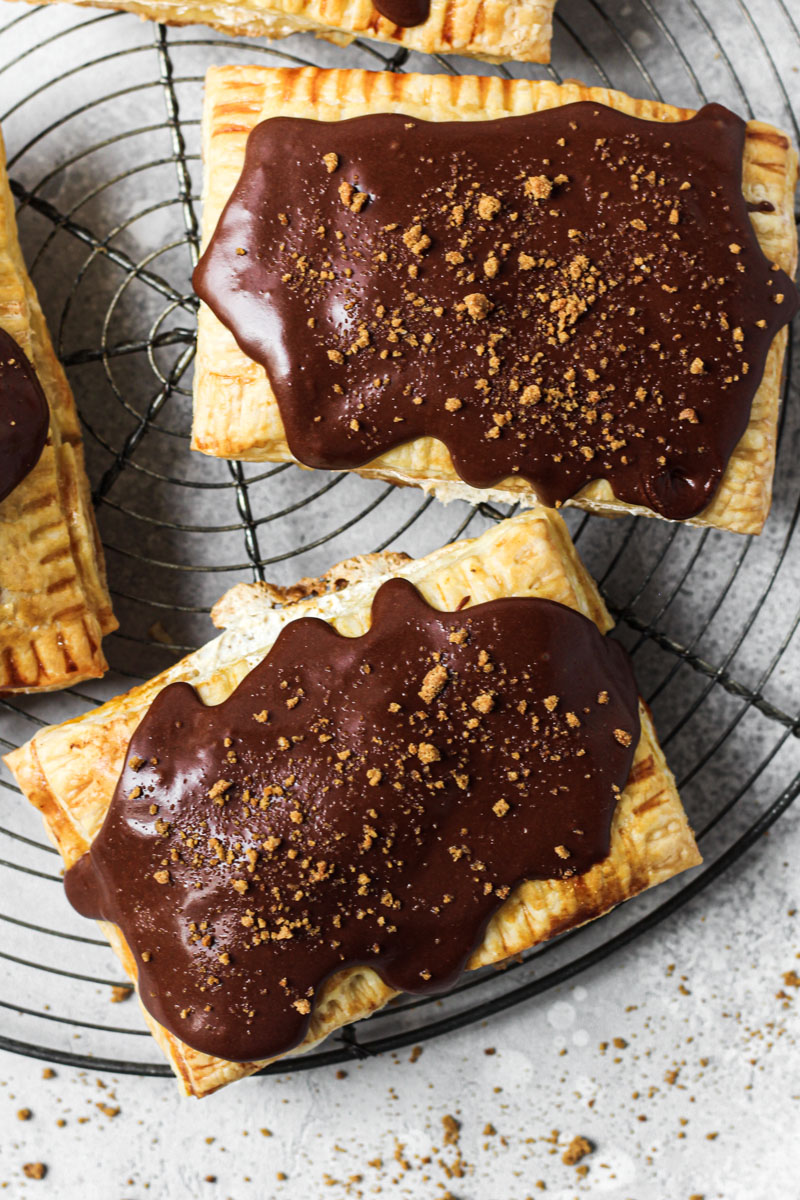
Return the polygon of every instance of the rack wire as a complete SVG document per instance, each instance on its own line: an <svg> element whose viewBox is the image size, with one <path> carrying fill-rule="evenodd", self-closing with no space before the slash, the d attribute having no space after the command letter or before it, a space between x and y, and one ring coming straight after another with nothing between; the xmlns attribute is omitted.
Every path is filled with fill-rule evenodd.
<svg viewBox="0 0 800 1200"><path fill-rule="evenodd" d="M507 514L495 506L439 505L420 493L346 476L204 459L188 451L196 305L189 279L198 251L199 129L202 78L207 65L225 61L360 66L381 70L472 71L530 77L572 77L689 106L717 98L743 114L773 120L800 141L792 72L800 58L800 27L784 0L558 0L552 68L494 67L441 57L426 58L359 40L345 51L300 35L281 43L237 41L198 27L175 31L122 14L8 4L0 22L0 110L24 251L79 403L91 480L121 631L107 640L111 675L54 696L0 700L0 745L4 751L28 739L42 724L79 714L209 639L208 608L226 587L244 578L292 581L358 551L398 548L419 554L462 535L474 534ZM789 348L773 512L762 538L752 539L631 518L614 521L571 512L572 533L619 623L617 633L630 650L705 856L705 865L583 929L567 934L504 968L471 973L448 998L404 998L291 1065L295 1071L398 1048L495 1015L573 978L676 914L752 848L800 793L800 533L800 419ZM122 1073L168 1074L132 1004L109 1009L110 989L125 982L105 942L69 909L60 887L60 862L6 773L0 779L0 1048L56 1062Z"/></svg>

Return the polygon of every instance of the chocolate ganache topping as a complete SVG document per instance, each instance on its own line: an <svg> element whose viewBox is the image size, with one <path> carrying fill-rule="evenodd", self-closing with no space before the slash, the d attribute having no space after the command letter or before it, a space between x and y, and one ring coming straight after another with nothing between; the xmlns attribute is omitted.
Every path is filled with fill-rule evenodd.
<svg viewBox="0 0 800 1200"><path fill-rule="evenodd" d="M10 334L0 327L0 501L6 498L30 472L37 463L46 442L49 425L49 408L37 376L27 357Z"/></svg>
<svg viewBox="0 0 800 1200"><path fill-rule="evenodd" d="M626 652L579 613L549 600L505 598L454 613L433 610L408 581L397 579L382 584L373 601L371 628L360 638L343 637L322 619L300 618L284 628L267 656L222 704L208 708L187 683L171 684L159 694L135 732L105 821L90 849L66 874L67 897L81 913L117 923L136 957L141 1000L157 1020L196 1050L243 1062L282 1054L302 1040L323 981L346 966L369 964L393 989L430 992L453 985L492 916L520 880L577 877L607 855L616 800L627 782L640 732L636 686Z"/></svg>
<svg viewBox="0 0 800 1200"><path fill-rule="evenodd" d="M720 105L709 105L688 121L663 123L638 119L595 103L582 102L523 116L487 121L429 123L398 115L375 115L331 123L280 117L260 123L249 136L243 172L193 277L196 290L251 358L266 367L293 456L308 467L357 469L398 444L429 434L445 444L462 479L480 489L519 474L549 505L559 505L595 478L608 479L617 497L673 519L688 519L706 507L745 428L771 340L798 308L798 293L786 274L767 261L758 244L741 190L745 123Z"/></svg>
<svg viewBox="0 0 800 1200"><path fill-rule="evenodd" d="M380 14L399 27L404 28L419 26L427 20L430 14L430 0L373 0L374 6Z"/></svg>

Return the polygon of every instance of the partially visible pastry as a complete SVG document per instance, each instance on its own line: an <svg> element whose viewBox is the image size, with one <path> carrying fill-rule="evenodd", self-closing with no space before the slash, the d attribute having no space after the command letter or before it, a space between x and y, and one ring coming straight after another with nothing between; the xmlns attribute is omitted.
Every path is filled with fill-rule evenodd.
<svg viewBox="0 0 800 1200"><path fill-rule="evenodd" d="M322 580L283 592L260 585L236 587L213 612L227 632L158 677L68 724L44 729L6 760L41 815L67 866L67 895L82 914L97 917L137 988L147 1022L187 1092L202 1096L284 1055L302 1053L344 1024L366 1017L402 989L422 993L450 987L462 970L501 961L586 921L701 860L626 652L602 635L612 623L557 514L538 509L499 524L475 540L454 543L418 561L380 555L343 564Z"/></svg>
<svg viewBox="0 0 800 1200"><path fill-rule="evenodd" d="M12 200L5 168L4 149L0 138L0 692L29 692L51 690L103 674L107 667L101 638L117 627L107 589L103 557L90 500L77 413L66 375L55 356L41 308L21 255Z"/></svg>
<svg viewBox="0 0 800 1200"><path fill-rule="evenodd" d="M347 471L423 487L440 497L577 505L602 513L638 513L750 533L760 531L769 510L786 327L798 307L793 206L797 160L785 134L711 104L697 113L576 84L232 66L208 72L204 125L204 253L193 279L201 299L193 445L208 454Z"/></svg>
<svg viewBox="0 0 800 1200"><path fill-rule="evenodd" d="M169 25L205 24L232 36L280 38L306 31L344 47L358 37L374 39L400 49L431 54L455 54L493 62L515 61L549 63L553 13L556 0L375 0L269 0L75 0L78 5L129 11L145 18Z"/></svg>

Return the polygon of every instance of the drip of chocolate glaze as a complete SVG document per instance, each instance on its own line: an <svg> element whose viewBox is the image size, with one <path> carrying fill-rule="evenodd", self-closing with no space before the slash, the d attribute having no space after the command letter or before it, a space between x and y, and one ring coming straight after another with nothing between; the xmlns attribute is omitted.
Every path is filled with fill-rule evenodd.
<svg viewBox="0 0 800 1200"><path fill-rule="evenodd" d="M0 327L0 501L4 500L30 472L37 463L46 442L49 424L49 408L37 376L27 357L10 334Z"/></svg>
<svg viewBox="0 0 800 1200"><path fill-rule="evenodd" d="M428 435L446 444L460 478L480 489L519 475L550 505L560 505L593 479L608 479L617 498L673 519L688 519L706 508L745 429L770 343L799 306L795 285L761 253L740 187L745 123L720 105L708 105L690 120L668 123L641 120L586 101L538 113L489 121L430 123L386 113L331 123L292 118L267 119L250 134L242 174L194 276L194 287L250 357L266 368L293 456L308 467L356 469L402 443Z"/></svg>
<svg viewBox="0 0 800 1200"><path fill-rule="evenodd" d="M375 7L381 15L401 28L409 28L421 25L427 20L430 14L430 0L373 0Z"/></svg>
<svg viewBox="0 0 800 1200"><path fill-rule="evenodd" d="M208 708L187 683L171 684L159 694L132 737L119 781L103 825L90 849L66 874L67 897L81 913L118 924L137 961L141 1000L159 1022L195 1049L231 1060L256 1060L284 1053L301 1041L326 978L349 966L370 965L394 989L420 993L453 985L493 914L521 880L578 877L607 856L614 808L628 778L640 732L636 684L626 652L579 613L552 601L529 598L500 599L458 612L438 612L404 579L382 584L374 599L371 628L360 638L343 637L322 619L302 618L285 626L268 655L221 705Z"/></svg>

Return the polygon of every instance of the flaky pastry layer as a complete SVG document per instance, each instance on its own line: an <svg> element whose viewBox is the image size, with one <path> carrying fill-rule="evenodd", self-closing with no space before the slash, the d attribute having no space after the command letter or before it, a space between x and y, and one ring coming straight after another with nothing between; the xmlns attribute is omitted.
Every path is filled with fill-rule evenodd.
<svg viewBox="0 0 800 1200"><path fill-rule="evenodd" d="M0 326L13 337L32 363L48 402L51 417L47 443L37 465L0 505L0 691L25 692L56 689L103 673L108 667L101 648L101 637L117 627L107 589L103 556L92 509L75 404L65 373L56 357L33 284L28 276L20 251L13 202L6 173L4 148L0 135Z"/></svg>
<svg viewBox="0 0 800 1200"><path fill-rule="evenodd" d="M207 73L203 130L204 186L203 238L206 245L241 172L248 133L263 119L278 116L308 117L329 121L376 113L397 112L425 120L478 120L525 114L588 99L641 119L669 122L689 119L694 111L575 83L564 84L489 77L406 75L355 70L285 69L233 66L212 68ZM201 305L194 389L193 447L209 455L253 461L294 461L286 441L277 402L262 367L243 354L232 334L205 305ZM689 523L754 534L761 530L771 505L782 366L788 333L785 328L774 338L752 407L749 425L733 453L718 490L707 508ZM752 213L753 226L764 254L793 276L797 261L797 236L792 213L797 176L797 157L785 133L753 120L748 124L743 165L743 191L747 201L769 201L774 213ZM517 476L482 492L461 481L444 444L426 436L383 453L357 473L399 484L418 486L444 500L538 503L534 489ZM606 479L589 482L569 503L598 513L655 515L650 509L618 500Z"/></svg>
<svg viewBox="0 0 800 1200"><path fill-rule="evenodd" d="M513 61L549 63L554 0L431 0L429 17L421 26L401 28L380 14L370 0L267 0L163 0L73 0L80 6L129 11L147 19L170 25L205 24L229 35L280 38L307 31L344 47L358 37L372 38L406 50L427 53L452 53L493 62Z"/></svg>
<svg viewBox="0 0 800 1200"><path fill-rule="evenodd" d="M78 719L43 730L6 760L28 798L42 813L47 829L68 867L85 852L103 823L132 733L159 691L178 679L192 683L207 704L220 704L272 646L280 630L290 621L305 616L322 617L345 636L358 636L368 628L372 598L383 581L396 575L409 579L432 606L446 611L508 596L538 596L557 601L585 614L606 632L613 624L594 584L580 562L560 516L540 508L501 523L478 538L452 544L418 561L395 555L376 555L342 564L322 578L283 591L264 585L240 585L223 597L212 616L227 632L152 680ZM544 880L522 883L498 910L468 965L472 969L502 960L594 918L631 896L701 861L646 706L641 703L641 736L628 782L614 815L609 856L582 876L568 880ZM303 1053L341 1026L369 1015L395 995L370 968L342 970L328 981L316 1003L308 1036L293 1053ZM186 1092L200 1097L259 1069L262 1063L233 1063L194 1052L144 1012L145 1018ZM134 983L137 965L118 928L105 923L101 926Z"/></svg>

